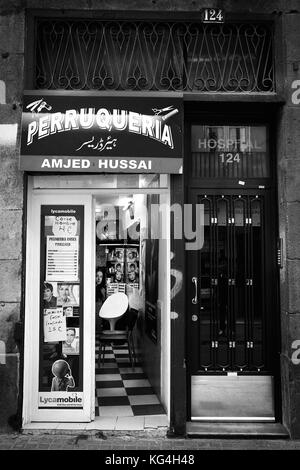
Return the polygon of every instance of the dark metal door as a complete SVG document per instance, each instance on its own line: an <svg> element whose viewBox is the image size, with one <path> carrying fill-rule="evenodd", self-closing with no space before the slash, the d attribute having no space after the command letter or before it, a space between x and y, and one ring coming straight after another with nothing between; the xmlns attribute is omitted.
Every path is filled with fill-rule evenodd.
<svg viewBox="0 0 300 470"><path fill-rule="evenodd" d="M201 250L188 254L188 331L189 367L191 377L199 375L214 375L239 376L243 375L272 376L274 367L274 351L273 328L276 322L274 317L276 310L272 306L272 272L275 256L273 249L269 195L267 191L258 193L244 191L240 194L227 191L204 193L195 190L191 192L193 204L204 204L204 244Z"/></svg>

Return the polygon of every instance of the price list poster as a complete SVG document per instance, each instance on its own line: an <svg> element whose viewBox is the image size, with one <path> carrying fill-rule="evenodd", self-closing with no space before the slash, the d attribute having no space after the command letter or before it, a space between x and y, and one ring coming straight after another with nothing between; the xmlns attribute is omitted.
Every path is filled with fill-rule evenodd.
<svg viewBox="0 0 300 470"><path fill-rule="evenodd" d="M79 279L79 264L78 241L78 236L47 236L46 265L46 279L48 282L55 281L62 281L66 282L70 281L77 282Z"/></svg>

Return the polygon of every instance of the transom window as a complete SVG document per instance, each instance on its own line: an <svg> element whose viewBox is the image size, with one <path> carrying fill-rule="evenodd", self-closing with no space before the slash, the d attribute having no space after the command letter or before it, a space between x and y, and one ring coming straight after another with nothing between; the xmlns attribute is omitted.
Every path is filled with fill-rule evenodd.
<svg viewBox="0 0 300 470"><path fill-rule="evenodd" d="M81 20L38 19L37 26L35 87L39 89L102 90L135 90L207 92L275 92L274 71L273 36L271 24L220 24L216 25L186 22L109 21Z"/></svg>

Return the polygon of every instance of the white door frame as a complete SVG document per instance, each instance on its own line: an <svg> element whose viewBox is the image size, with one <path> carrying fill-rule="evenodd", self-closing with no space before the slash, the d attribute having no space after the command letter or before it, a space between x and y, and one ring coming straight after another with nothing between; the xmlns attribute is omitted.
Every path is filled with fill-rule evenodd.
<svg viewBox="0 0 300 470"><path fill-rule="evenodd" d="M33 189L33 178L28 178L27 217L26 246L25 314L24 355L23 406L23 427L32 422L89 422L95 419L95 316L94 310L95 286L95 225L94 221L95 213L95 196L107 195L116 193L116 188L96 189L89 188L79 189L61 189L47 186ZM39 298L40 286L40 239L41 217L41 205L84 205L84 259L90 259L89 263L84 262L84 305L83 309L84 343L83 392L84 400L83 409L38 409L39 346L40 310ZM165 384L165 394L169 416L170 412L170 304L168 300L164 307L165 323L168 327L167 332L166 354L164 370L168 377ZM170 189L169 183L167 188L146 188L117 188L118 194L165 194L169 201ZM170 283L170 252L166 255L168 260L166 276ZM169 216L165 222L169 224ZM168 234L171 227L167 227Z"/></svg>
<svg viewBox="0 0 300 470"><path fill-rule="evenodd" d="M38 409L39 350L40 332L40 305L39 301L40 285L40 239L41 217L41 205L84 205L84 257L94 262L93 250L94 244L94 225L93 202L91 194L79 194L73 190L58 190L51 194L42 194L38 191L32 191L32 188L28 188L27 223L26 245L27 249L26 264L25 311L24 359L23 426L33 421L72 422L88 422L93 419L94 401L94 344L89 339L94 336L95 321L90 321L90 315L94 316L94 304L92 300L95 296L94 275L92 279L93 266L84 262L83 271L84 275L83 338L83 353L84 357L83 378L83 409Z"/></svg>

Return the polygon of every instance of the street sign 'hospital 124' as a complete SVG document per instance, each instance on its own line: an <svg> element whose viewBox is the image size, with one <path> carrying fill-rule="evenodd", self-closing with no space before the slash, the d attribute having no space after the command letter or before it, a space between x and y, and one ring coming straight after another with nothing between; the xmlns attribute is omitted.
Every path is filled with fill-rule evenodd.
<svg viewBox="0 0 300 470"><path fill-rule="evenodd" d="M162 96L150 93L145 96L119 94L109 95L86 92L45 92L31 91L24 94L23 106L20 169L25 171L66 172L102 172L177 173L182 173L183 135L183 108L182 95L174 93Z"/></svg>

